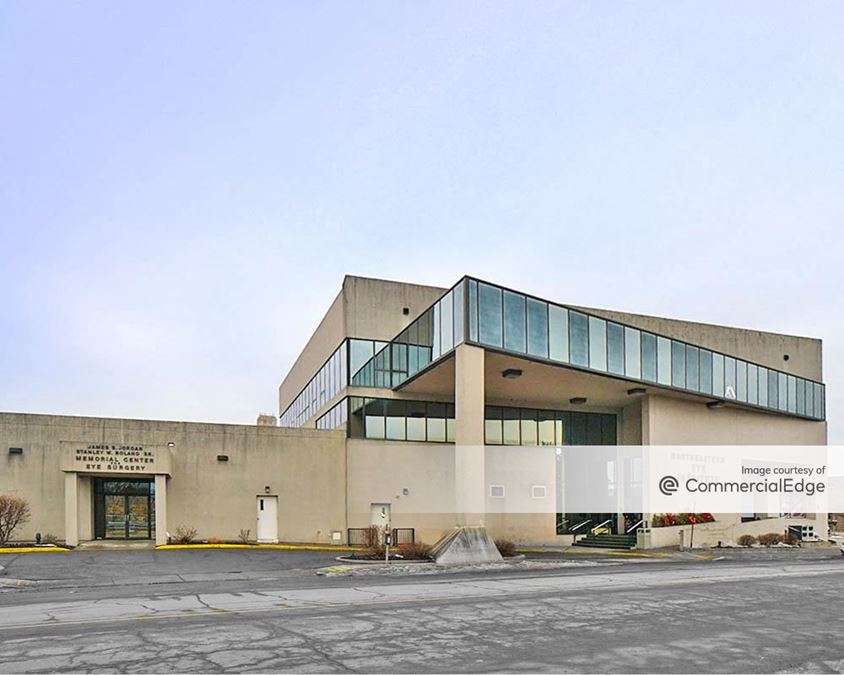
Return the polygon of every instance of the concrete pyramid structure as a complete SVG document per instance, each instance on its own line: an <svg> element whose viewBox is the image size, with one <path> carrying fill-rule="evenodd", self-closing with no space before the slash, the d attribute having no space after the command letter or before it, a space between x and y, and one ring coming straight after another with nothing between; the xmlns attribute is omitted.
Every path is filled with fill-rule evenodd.
<svg viewBox="0 0 844 675"><path fill-rule="evenodd" d="M458 564L492 562L501 562L503 559L485 527L476 526L472 527L457 527L439 540L431 549L431 557L439 564Z"/></svg>

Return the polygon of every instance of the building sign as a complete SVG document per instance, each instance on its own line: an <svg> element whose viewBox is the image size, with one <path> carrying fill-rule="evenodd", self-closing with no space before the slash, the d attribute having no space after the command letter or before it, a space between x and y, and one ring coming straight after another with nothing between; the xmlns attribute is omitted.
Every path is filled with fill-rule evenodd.
<svg viewBox="0 0 844 675"><path fill-rule="evenodd" d="M62 442L64 446L64 455L63 470L75 472L135 474L170 474L170 448L163 447L119 444L95 443L91 444Z"/></svg>

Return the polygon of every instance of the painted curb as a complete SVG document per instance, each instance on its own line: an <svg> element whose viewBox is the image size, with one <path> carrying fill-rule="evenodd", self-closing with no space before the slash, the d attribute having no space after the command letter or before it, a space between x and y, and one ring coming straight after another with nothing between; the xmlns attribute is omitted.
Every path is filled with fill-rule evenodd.
<svg viewBox="0 0 844 675"><path fill-rule="evenodd" d="M70 552L70 549L59 547L20 547L16 548L0 548L0 554L38 553L63 552Z"/></svg>
<svg viewBox="0 0 844 675"><path fill-rule="evenodd" d="M0 578L0 588L19 588L33 586L37 583L35 581L18 579L4 579Z"/></svg>
<svg viewBox="0 0 844 675"><path fill-rule="evenodd" d="M213 549L258 550L297 551L348 552L355 552L363 549L340 546L300 545L284 544L260 544L256 545L240 544L167 544L154 547L156 551L171 550L209 550Z"/></svg>

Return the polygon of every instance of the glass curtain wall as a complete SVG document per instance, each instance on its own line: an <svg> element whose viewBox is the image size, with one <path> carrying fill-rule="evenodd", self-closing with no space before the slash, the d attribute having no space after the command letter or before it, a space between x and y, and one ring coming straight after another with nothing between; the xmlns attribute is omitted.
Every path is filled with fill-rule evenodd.
<svg viewBox="0 0 844 675"><path fill-rule="evenodd" d="M632 380L729 400L737 403L819 420L825 417L823 384L768 368L686 343L537 299L473 279L467 280L468 341L483 346Z"/></svg>
<svg viewBox="0 0 844 675"><path fill-rule="evenodd" d="M347 342L345 339L283 413L280 418L280 427L301 427L307 420L311 418L327 403L347 385L348 374L347 361Z"/></svg>

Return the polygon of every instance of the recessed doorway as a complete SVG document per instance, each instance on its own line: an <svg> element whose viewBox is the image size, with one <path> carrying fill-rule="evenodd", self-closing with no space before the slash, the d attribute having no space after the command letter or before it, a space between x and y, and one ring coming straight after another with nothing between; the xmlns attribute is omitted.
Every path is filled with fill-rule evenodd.
<svg viewBox="0 0 844 675"><path fill-rule="evenodd" d="M154 538L155 514L155 485L152 478L112 478L94 478L94 516L95 538L126 540Z"/></svg>

